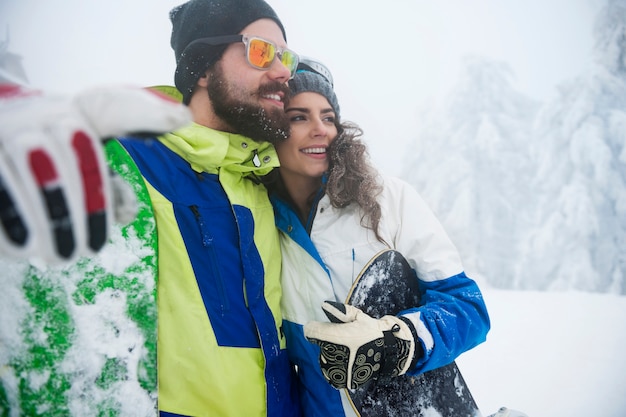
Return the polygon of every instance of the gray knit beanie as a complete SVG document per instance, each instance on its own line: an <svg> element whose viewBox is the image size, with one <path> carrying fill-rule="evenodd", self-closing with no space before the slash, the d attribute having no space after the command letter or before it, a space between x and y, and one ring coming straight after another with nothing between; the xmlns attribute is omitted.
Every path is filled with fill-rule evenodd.
<svg viewBox="0 0 626 417"><path fill-rule="evenodd" d="M197 43L188 48L187 47L193 40L208 37L239 34L241 30L256 20L267 18L274 20L280 28L286 41L285 30L275 11L264 0L191 0L170 10L170 19L173 25L171 39L171 45L175 53L177 65L175 76L175 85L183 95L183 101L188 104L192 92L200 76L210 67L219 60L228 45L219 45L215 46Z"/></svg>
<svg viewBox="0 0 626 417"><path fill-rule="evenodd" d="M326 98L333 109L338 121L340 118L340 107L335 93L333 87L333 83L332 76L326 67L321 63L313 61L308 58L302 58L294 78L289 81L290 93L291 97L304 92L314 92L320 94Z"/></svg>

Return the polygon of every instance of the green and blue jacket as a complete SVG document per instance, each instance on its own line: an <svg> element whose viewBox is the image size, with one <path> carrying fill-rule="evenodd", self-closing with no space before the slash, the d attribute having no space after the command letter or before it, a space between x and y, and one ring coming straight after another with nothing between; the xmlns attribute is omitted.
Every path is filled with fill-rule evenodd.
<svg viewBox="0 0 626 417"><path fill-rule="evenodd" d="M272 145L257 143L243 136L220 132L194 123L178 131L151 139L123 138L119 140L143 176L155 214L158 238L158 342L157 346L158 374L158 403L161 416L299 416L296 388L286 351L280 308L281 290L280 282L281 258L278 233L275 227L273 210L265 188L255 179L278 165L278 158Z"/></svg>

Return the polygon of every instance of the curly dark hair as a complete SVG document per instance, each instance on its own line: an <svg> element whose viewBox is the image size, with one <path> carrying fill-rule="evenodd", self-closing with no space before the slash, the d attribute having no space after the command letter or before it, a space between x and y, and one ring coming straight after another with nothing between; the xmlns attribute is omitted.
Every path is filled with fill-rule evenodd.
<svg viewBox="0 0 626 417"><path fill-rule="evenodd" d="M377 171L370 163L367 147L362 140L363 132L359 126L350 122L344 122L338 127L339 135L331 144L328 150L329 160L329 168L327 182L325 186L325 191L334 207L341 208L345 207L352 203L357 203L361 210L361 225L372 230L379 241L384 242L379 233L379 227L381 216L381 208L377 199L382 191L382 186L379 180Z"/></svg>
<svg viewBox="0 0 626 417"><path fill-rule="evenodd" d="M356 202L361 210L361 225L372 230L379 242L386 243L379 233L379 227L381 216L381 209L377 199L382 191L382 187L376 169L371 165L367 148L362 140L363 132L359 126L351 122L335 122L339 134L331 143L327 151L329 156L329 169L327 173L327 180L323 190L329 197L332 207L342 208ZM275 194L284 200L295 206L282 180L279 169L276 169L259 179L266 186L271 194ZM315 200L316 192L309 199L311 204Z"/></svg>

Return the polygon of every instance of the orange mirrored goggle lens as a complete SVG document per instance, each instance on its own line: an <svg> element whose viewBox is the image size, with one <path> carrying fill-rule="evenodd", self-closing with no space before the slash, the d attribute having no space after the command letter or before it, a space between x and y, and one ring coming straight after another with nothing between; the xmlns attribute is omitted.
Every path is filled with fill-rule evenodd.
<svg viewBox="0 0 626 417"><path fill-rule="evenodd" d="M286 49L279 53L276 51L276 47L271 43L258 38L252 38L248 40L247 49L247 58L250 64L261 69L265 69L269 68L277 54L282 64L289 69L292 77L295 73L298 61L297 56L291 51Z"/></svg>

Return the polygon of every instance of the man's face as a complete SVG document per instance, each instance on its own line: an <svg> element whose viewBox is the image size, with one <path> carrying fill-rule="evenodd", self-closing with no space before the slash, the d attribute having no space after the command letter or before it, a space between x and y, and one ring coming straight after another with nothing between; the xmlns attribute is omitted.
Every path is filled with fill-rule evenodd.
<svg viewBox="0 0 626 417"><path fill-rule="evenodd" d="M233 132L246 136L256 141L264 141L274 143L286 139L289 135L289 121L284 112L284 105L288 98L287 82L291 72L276 58L267 70L255 69L246 62L245 46L242 42L229 46L222 57L208 73L209 78L207 88L214 112ZM252 36L258 36L273 42L280 47L286 47L281 30L275 22L269 19L260 19L247 26L242 32Z"/></svg>

